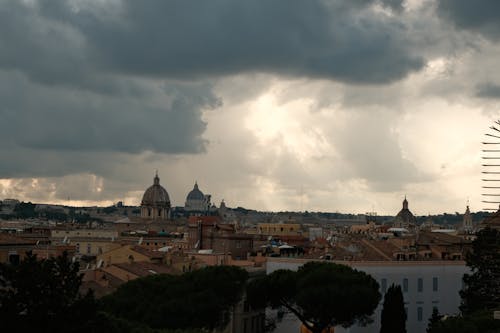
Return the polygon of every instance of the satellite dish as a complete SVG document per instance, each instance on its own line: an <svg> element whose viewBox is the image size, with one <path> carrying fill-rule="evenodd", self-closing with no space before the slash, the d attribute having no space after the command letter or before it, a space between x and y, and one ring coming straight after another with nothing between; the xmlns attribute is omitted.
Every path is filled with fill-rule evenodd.
<svg viewBox="0 0 500 333"><path fill-rule="evenodd" d="M143 237L140 237L139 242L138 240L138 245L141 245L143 241Z"/></svg>

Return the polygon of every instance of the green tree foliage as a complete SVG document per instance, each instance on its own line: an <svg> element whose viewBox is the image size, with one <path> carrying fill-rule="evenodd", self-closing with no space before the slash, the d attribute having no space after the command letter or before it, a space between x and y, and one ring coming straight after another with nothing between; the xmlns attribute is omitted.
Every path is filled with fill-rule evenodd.
<svg viewBox="0 0 500 333"><path fill-rule="evenodd" d="M130 321L143 323L154 329L206 329L210 330L223 327L228 323L231 307L238 302L241 298L248 275L246 271L237 267L223 266L209 267L184 274L180 276L164 275L154 275L129 282L121 287L114 293L102 299L102 307L104 311L118 318L122 318Z"/></svg>
<svg viewBox="0 0 500 333"><path fill-rule="evenodd" d="M14 209L14 213L16 214L16 217L25 219L28 218L32 218L37 217L37 212L36 214L35 209L36 205L31 203L32 202L24 203L26 202L22 202L18 204L17 204Z"/></svg>
<svg viewBox="0 0 500 333"><path fill-rule="evenodd" d="M95 306L94 300L91 294L81 297L79 292L82 276L78 273L79 267L77 263L72 263L65 254L60 257L41 260L37 260L36 256L29 253L18 265L0 264L0 321L5 332L78 332L88 316L92 316Z"/></svg>
<svg viewBox="0 0 500 333"><path fill-rule="evenodd" d="M493 310L500 309L500 231L495 229L485 228L476 234L477 238L472 242L472 249L466 256L466 263L470 268L473 274L465 274L463 279L464 285L464 289L460 293L462 300L461 308L462 316L452 317L430 323L428 332L433 333L496 333L500 332L500 320L493 320Z"/></svg>
<svg viewBox="0 0 500 333"><path fill-rule="evenodd" d="M493 319L492 311L486 310L488 311L481 311L463 316L451 317L444 320L440 320L433 323L428 330L429 333L500 333L500 321Z"/></svg>
<svg viewBox="0 0 500 333"><path fill-rule="evenodd" d="M434 307L432 313L431 318L429 318L429 321L427 331L428 333L431 332L432 328L437 325L442 320L443 316L439 314L438 308Z"/></svg>
<svg viewBox="0 0 500 333"><path fill-rule="evenodd" d="M292 313L312 332L321 332L325 328L340 325L348 327L355 323L366 324L377 306L381 296L378 291L379 285L370 275L353 269L348 266L322 262L309 262L299 268L297 272L286 270L278 270L262 278L253 280L248 284L247 297L251 305L255 307L262 307L268 305L275 307L282 306Z"/></svg>
<svg viewBox="0 0 500 333"><path fill-rule="evenodd" d="M388 289L384 297L384 301L383 306L381 317L381 326L380 333L406 333L406 322L407 316L404 307L404 300L401 288L401 286L392 284Z"/></svg>
<svg viewBox="0 0 500 333"><path fill-rule="evenodd" d="M477 237L472 244L472 251L467 254L466 259L466 263L470 268L473 274L465 274L463 280L464 284L464 288L460 293L462 300L461 308L462 313L467 314L482 310L500 308L500 231L495 229L485 228L477 233Z"/></svg>
<svg viewBox="0 0 500 333"><path fill-rule="evenodd" d="M115 213L118 209L114 206L108 206L110 207L106 207L102 209L102 212L105 214L110 214Z"/></svg>

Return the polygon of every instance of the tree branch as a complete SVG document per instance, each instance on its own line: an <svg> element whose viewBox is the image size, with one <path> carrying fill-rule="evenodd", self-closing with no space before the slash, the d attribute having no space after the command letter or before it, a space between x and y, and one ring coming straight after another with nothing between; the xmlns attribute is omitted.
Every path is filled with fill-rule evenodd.
<svg viewBox="0 0 500 333"><path fill-rule="evenodd" d="M281 297L280 302L280 303L291 312L303 323L306 328L312 332L314 331L314 322L312 322L312 326L307 319L302 315L300 311L293 307L293 305L287 302L286 299L282 298Z"/></svg>

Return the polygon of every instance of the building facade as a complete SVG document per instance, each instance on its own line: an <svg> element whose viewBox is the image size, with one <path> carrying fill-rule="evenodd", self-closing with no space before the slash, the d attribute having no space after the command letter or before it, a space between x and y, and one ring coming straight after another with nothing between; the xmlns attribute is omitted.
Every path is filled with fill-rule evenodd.
<svg viewBox="0 0 500 333"><path fill-rule="evenodd" d="M459 312L460 299L459 292L462 288L462 278L465 273L469 273L469 269L463 261L440 261L412 261L408 262L386 261L377 262L371 261L348 262L340 261L335 263L347 265L369 274L379 283L382 297L391 284L401 285L407 314L406 328L408 333L418 333L425 332L434 307L442 314L455 314ZM309 260L281 258L268 258L266 270L267 275L279 269L285 269L296 270ZM373 316L374 322L365 327L355 326L345 329L341 327L336 327L334 332L357 333L379 332L380 328L380 319L383 302L383 296ZM279 333L299 330L300 322L289 316L288 323L282 328L278 327L274 332ZM292 326L289 321L295 322Z"/></svg>

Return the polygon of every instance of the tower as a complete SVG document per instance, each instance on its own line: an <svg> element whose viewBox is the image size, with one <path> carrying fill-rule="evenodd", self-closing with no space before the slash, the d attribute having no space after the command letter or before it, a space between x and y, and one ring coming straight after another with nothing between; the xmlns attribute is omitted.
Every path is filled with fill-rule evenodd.
<svg viewBox="0 0 500 333"><path fill-rule="evenodd" d="M465 214L464 212L463 221L462 227L465 233L472 233L473 230L472 217L470 213L469 205L467 203Z"/></svg>

